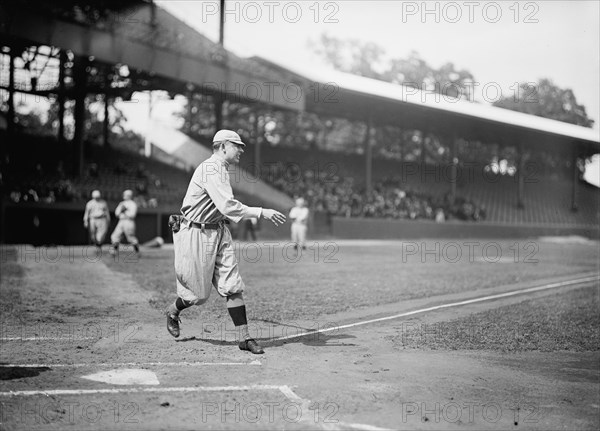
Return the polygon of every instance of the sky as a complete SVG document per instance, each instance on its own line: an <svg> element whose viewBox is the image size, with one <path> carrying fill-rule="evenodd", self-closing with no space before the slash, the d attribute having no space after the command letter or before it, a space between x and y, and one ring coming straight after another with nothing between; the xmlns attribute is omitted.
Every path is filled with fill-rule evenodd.
<svg viewBox="0 0 600 431"><path fill-rule="evenodd" d="M580 104L584 104L590 117L595 120L594 128L600 129L600 2L596 1L455 1L319 1L238 1L226 0L225 47L241 57L260 56L289 66L309 64L319 68L324 66L310 46L323 32L338 38L372 42L384 48L386 58L406 58L413 50L435 68L449 61L471 72L482 89L487 83L499 83L503 95L513 95L516 82L535 82L544 77L549 78L562 88L572 88ZM219 1L198 1L158 0L157 4L214 41L219 39ZM496 95L476 91L475 98L480 101L493 101Z"/></svg>

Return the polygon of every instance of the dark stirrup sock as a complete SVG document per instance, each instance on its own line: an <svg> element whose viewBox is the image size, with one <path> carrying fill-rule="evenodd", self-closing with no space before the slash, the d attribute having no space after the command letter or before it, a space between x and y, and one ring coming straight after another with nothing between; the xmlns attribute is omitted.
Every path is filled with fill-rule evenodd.
<svg viewBox="0 0 600 431"><path fill-rule="evenodd" d="M246 309L245 304L241 306L233 307L227 309L231 317L233 322L236 327L243 325L247 325Z"/></svg>
<svg viewBox="0 0 600 431"><path fill-rule="evenodd" d="M247 322L246 311L245 305L234 307L228 308L228 311L233 321L234 325L239 332L240 338L244 340L247 340L252 338L249 333Z"/></svg>
<svg viewBox="0 0 600 431"><path fill-rule="evenodd" d="M182 299L183 298L178 297L174 304L177 311L181 311L185 309L190 307L192 305L191 303L187 301Z"/></svg>

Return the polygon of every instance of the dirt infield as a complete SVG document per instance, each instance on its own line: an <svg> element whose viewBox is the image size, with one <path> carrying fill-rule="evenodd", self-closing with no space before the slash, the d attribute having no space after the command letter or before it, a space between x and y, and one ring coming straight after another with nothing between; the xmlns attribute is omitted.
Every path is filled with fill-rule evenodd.
<svg viewBox="0 0 600 431"><path fill-rule="evenodd" d="M136 266L125 268L124 263L84 257L79 248L65 248L51 256L28 248L3 249L0 292L2 316L0 368L1 429L511 429L597 429L600 425L599 347L543 352L536 348L506 353L484 344L466 349L448 344L431 346L431 338L444 337L437 324L524 305L550 310L556 302L578 308L587 295L599 294L593 253L598 244L572 246L569 259L580 263L573 272L556 270L557 249L540 254L540 263L524 268L505 267L520 279L478 287L455 281L481 264L443 266L454 288L429 286L421 261L403 267L413 280L422 275L427 294L387 292L395 301L371 301L365 306L340 307L337 313L315 311L313 291L291 277L288 265L244 263L251 282L254 274L281 281L279 289L289 289L286 301L303 305L295 314L275 310L260 290L252 291L259 318L250 329L266 346L266 355L255 356L237 349L237 336L218 297L207 308L183 315L183 335L177 341L168 336L158 300L172 296L172 286L149 286L148 281L169 266L169 251L147 249ZM373 267L380 264L370 245L341 247L338 266L325 269L329 277L347 282L343 272L352 272L359 255ZM349 286L345 291L350 304L361 302L364 290ZM143 370L126 374L130 382L117 381L123 370ZM306 262L291 269L305 272L311 266ZM504 268L491 268L498 280ZM479 330L477 319L469 323ZM328 302L325 311L336 308Z"/></svg>

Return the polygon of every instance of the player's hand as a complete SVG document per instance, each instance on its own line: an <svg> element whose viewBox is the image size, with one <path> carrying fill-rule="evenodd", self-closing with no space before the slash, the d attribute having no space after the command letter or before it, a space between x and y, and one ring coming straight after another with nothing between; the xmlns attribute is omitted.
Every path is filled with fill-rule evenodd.
<svg viewBox="0 0 600 431"><path fill-rule="evenodd" d="M89 228L87 227L89 226L87 221L86 220L83 224L85 229Z"/></svg>
<svg viewBox="0 0 600 431"><path fill-rule="evenodd" d="M271 209L263 209L262 214L265 219L269 220L275 224L277 226L284 223L286 220L286 216L281 213L275 210Z"/></svg>

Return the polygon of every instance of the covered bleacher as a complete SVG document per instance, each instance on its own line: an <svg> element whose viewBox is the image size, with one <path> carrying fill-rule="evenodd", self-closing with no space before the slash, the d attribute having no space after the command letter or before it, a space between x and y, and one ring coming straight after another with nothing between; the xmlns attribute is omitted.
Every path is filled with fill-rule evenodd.
<svg viewBox="0 0 600 431"><path fill-rule="evenodd" d="M598 190L579 181L578 160L600 152L599 131L475 103L438 97L414 89L342 73L286 66L259 58L241 59L209 40L150 1L121 2L72 2L42 6L26 0L20 7L0 5L0 32L3 36L1 86L9 97L2 151L2 171L11 173L13 183L27 183L36 172L36 164L16 175L29 154L26 141L37 141L16 125L14 107L17 93L56 98L59 103L57 138L45 140L53 154L62 160L73 198L52 208L65 210L74 224L91 189L101 189L111 203L117 203L124 188L136 190L148 219L147 237L168 236L164 217L176 210L189 180L190 170L209 151L207 142L197 142L179 132L178 143L155 129L154 145L149 138L142 154L123 151L111 138L108 110L115 100L130 100L135 92L159 90L193 99L199 95L211 106L214 129L229 126L224 122L223 105L228 101L247 105L250 110L284 111L296 115L307 113L325 118L341 118L364 126L362 154L341 154L319 148L302 149L285 146L271 146L251 138L241 167L245 173L234 176L234 190L247 204L269 205L286 211L296 194L308 194L322 186L310 171L316 165L330 183L315 201L313 232L351 237L358 232L352 223L372 224L374 216L390 218L389 222L417 219L432 221L436 208L445 205L448 225L462 221L457 205L480 206L480 224L504 228L503 234L524 235L528 231L521 228L537 226L568 233L573 227L598 237ZM373 152L379 136L374 132L385 127L397 130L420 130L423 136L433 136L450 150L447 164L429 165L426 160L388 159ZM464 158L466 143L517 148L517 169L510 175L489 171L490 166L482 162L469 165ZM86 98L95 95L104 103L104 130L102 146L85 142ZM257 179L246 181L258 167L291 165L313 179L302 188L270 175L266 168ZM368 206L391 190L398 195L412 195L421 212L387 207L369 213L355 208ZM26 65L14 63L24 50L33 61L45 62L52 72L48 83L30 79ZM25 206L31 219L36 206L46 211L45 201L21 206L9 201L2 205L3 219L19 220L18 214ZM549 153L568 163L550 176L535 154ZM296 99L285 98L283 92L272 92L272 82L303 88ZM386 237L392 228L400 237L407 229L402 225L386 225L382 228L362 230L376 237ZM74 134L68 138L64 122L66 101L73 101ZM353 209L340 186L347 180L353 184L348 193L356 195ZM65 179L52 176L46 168L43 181L57 184ZM69 236L68 242L83 241L83 233ZM20 241L7 235L3 227L0 240ZM21 166L6 166L9 159ZM311 97L317 88L321 97ZM382 191L384 181L390 190Z"/></svg>

